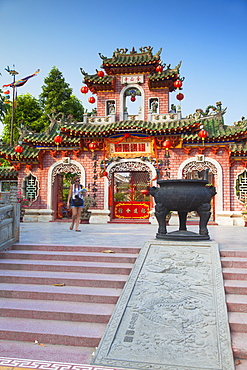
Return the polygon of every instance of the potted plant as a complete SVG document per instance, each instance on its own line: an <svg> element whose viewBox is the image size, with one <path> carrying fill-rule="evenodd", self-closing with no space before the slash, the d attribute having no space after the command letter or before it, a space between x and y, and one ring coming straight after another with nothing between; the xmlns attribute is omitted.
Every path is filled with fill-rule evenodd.
<svg viewBox="0 0 247 370"><path fill-rule="evenodd" d="M114 194L114 201L118 202L119 201L126 201L126 193L122 192L118 192Z"/></svg>

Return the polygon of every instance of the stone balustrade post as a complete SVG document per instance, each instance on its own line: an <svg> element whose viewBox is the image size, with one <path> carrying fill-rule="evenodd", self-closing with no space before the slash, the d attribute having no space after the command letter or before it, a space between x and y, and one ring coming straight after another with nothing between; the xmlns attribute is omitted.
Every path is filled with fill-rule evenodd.
<svg viewBox="0 0 247 370"><path fill-rule="evenodd" d="M17 193L17 189L18 190L16 186L12 186L10 189L9 203L13 205L12 218L13 218L12 227L12 235L15 241L19 241L20 231L20 203L18 203Z"/></svg>

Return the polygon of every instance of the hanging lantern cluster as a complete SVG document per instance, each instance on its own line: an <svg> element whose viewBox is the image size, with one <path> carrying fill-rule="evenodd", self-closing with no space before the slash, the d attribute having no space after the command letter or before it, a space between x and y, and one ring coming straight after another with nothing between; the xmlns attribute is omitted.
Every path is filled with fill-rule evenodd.
<svg viewBox="0 0 247 370"><path fill-rule="evenodd" d="M177 100L178 100L180 101L184 99L184 94L180 93L179 92L176 96Z"/></svg>
<svg viewBox="0 0 247 370"><path fill-rule="evenodd" d="M14 149L15 151L19 156L23 151L23 147L21 145L17 145L17 147L16 145Z"/></svg>
<svg viewBox="0 0 247 370"><path fill-rule="evenodd" d="M95 99L93 96L91 97L90 98L89 96L88 101L90 104L94 104L96 100Z"/></svg>
<svg viewBox="0 0 247 370"><path fill-rule="evenodd" d="M103 78L104 76L104 72L100 70L101 71L97 71L97 73L98 77Z"/></svg>
<svg viewBox="0 0 247 370"><path fill-rule="evenodd" d="M169 157L169 150L172 146L172 144L170 140L166 140L162 143L162 147L166 149L165 153L165 157Z"/></svg>
<svg viewBox="0 0 247 370"><path fill-rule="evenodd" d="M182 81L181 80L178 80L174 81L174 86L176 89L180 89L182 86Z"/></svg>
<svg viewBox="0 0 247 370"><path fill-rule="evenodd" d="M87 94L89 90L87 86L84 86L80 89L81 93L86 94Z"/></svg>
<svg viewBox="0 0 247 370"><path fill-rule="evenodd" d="M178 90L182 87L183 84L181 80L177 79L179 80L174 81L174 83L173 83L175 88ZM181 101L182 100L184 99L184 94L180 93L179 92L176 96L177 100Z"/></svg>
<svg viewBox="0 0 247 370"><path fill-rule="evenodd" d="M54 142L55 142L57 146L57 150L60 143L61 145L62 140L62 137L60 135L56 135L54 138Z"/></svg>
<svg viewBox="0 0 247 370"><path fill-rule="evenodd" d="M204 146L204 142L205 138L209 137L208 136L208 132L206 130L202 129L198 132L198 135L202 140Z"/></svg>
<svg viewBox="0 0 247 370"><path fill-rule="evenodd" d="M163 72L163 66L162 65L158 65L156 68L156 72L160 73L159 74Z"/></svg>
<svg viewBox="0 0 247 370"><path fill-rule="evenodd" d="M91 152L93 153L97 146L96 142L91 142L91 144L90 142L88 146L89 150L93 151Z"/></svg>
<svg viewBox="0 0 247 370"><path fill-rule="evenodd" d="M136 98L135 95L132 95L130 98L131 102L135 102Z"/></svg>

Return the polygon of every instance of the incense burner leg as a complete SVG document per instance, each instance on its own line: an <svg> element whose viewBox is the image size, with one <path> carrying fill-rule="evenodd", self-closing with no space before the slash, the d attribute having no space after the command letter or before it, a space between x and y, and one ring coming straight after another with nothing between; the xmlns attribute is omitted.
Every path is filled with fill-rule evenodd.
<svg viewBox="0 0 247 370"><path fill-rule="evenodd" d="M208 235L208 233L207 224L210 218L211 214L210 210L211 208L211 207L210 203L203 203L197 210L198 213L200 217L199 228L199 234L202 235Z"/></svg>
<svg viewBox="0 0 247 370"><path fill-rule="evenodd" d="M158 222L159 227L158 229L158 233L161 234L165 234L167 233L166 222L166 216L169 212L169 210L161 203L156 203L155 208L155 215Z"/></svg>
<svg viewBox="0 0 247 370"><path fill-rule="evenodd" d="M187 230L186 223L187 216L188 212L184 211L178 211L179 219L179 230L182 231Z"/></svg>

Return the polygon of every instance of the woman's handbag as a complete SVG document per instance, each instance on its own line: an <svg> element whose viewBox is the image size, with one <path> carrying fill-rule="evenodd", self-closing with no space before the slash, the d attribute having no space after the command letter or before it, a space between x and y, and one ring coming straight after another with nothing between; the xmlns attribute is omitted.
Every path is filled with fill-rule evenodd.
<svg viewBox="0 0 247 370"><path fill-rule="evenodd" d="M74 200L73 198L73 201L74 205L78 207L79 206L83 206L84 202L84 200L77 195L76 195Z"/></svg>

